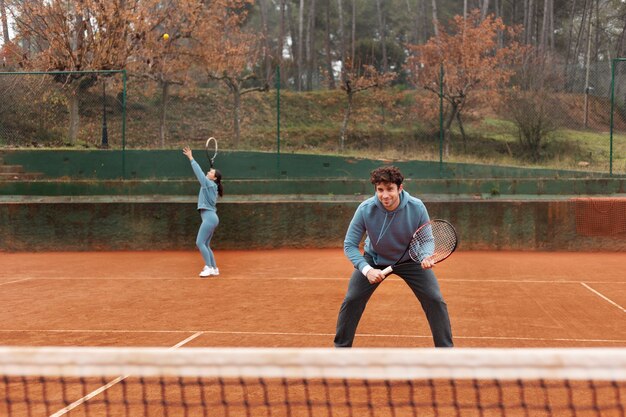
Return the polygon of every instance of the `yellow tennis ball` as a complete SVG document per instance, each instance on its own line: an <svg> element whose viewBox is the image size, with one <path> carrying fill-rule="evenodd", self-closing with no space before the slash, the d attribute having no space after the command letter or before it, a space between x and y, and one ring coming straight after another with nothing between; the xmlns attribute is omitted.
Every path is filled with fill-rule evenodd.
<svg viewBox="0 0 626 417"><path fill-rule="evenodd" d="M169 38L169 34L165 33L164 35L163 33L163 38L164 40L168 40Z"/></svg>

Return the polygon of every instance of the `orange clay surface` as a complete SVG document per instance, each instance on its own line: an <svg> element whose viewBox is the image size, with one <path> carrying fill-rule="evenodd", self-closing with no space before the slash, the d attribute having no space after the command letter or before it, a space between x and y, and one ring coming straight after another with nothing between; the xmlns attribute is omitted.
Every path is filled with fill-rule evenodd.
<svg viewBox="0 0 626 417"><path fill-rule="evenodd" d="M197 276L203 264L198 252L100 252L0 253L0 345L113 346L172 346L182 343L190 347L332 347L337 313L345 293L352 268L340 249L281 249L260 251L215 251L221 276L201 279ZM460 347L626 347L626 255L622 253L461 252L434 267L450 312L455 344ZM354 347L432 347L432 341L424 314L409 288L399 277L391 276L373 294L358 329Z"/></svg>

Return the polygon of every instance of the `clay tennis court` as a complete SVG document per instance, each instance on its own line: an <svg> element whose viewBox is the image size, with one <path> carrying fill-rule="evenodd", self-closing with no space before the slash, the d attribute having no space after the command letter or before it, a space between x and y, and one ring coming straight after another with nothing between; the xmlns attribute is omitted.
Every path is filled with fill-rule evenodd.
<svg viewBox="0 0 626 417"><path fill-rule="evenodd" d="M352 268L340 249L281 249L250 251L215 251L221 276L202 279L197 276L202 264L200 256L196 251L166 252L93 252L3 253L0 258L0 333L3 345L36 346L50 345L59 346L314 347L332 347L337 313L345 292ZM435 268L450 313L456 347L626 347L626 256L622 253L540 252L472 252L460 251ZM370 300L357 332L355 347L432 347L432 341L425 317L408 286L398 277L392 276L383 283Z"/></svg>

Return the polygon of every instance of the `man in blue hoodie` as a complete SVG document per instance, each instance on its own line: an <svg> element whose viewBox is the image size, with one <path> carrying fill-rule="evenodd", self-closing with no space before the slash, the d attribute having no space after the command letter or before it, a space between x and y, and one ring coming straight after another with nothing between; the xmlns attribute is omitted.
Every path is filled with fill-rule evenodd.
<svg viewBox="0 0 626 417"><path fill-rule="evenodd" d="M404 177L398 168L389 165L372 171L370 181L375 187L375 195L359 205L349 226L344 242L344 252L355 268L350 279L347 292L339 312L334 343L336 347L351 347L359 321L369 299L378 286L386 277L381 271L386 267L395 263L404 252L412 237L414 231L420 226L429 221L429 215L422 201L408 194L403 188L402 184ZM402 259L393 269L393 273L401 277L410 287L419 301L426 315L436 347L453 347L451 327L446 304L441 293L437 279L431 269L434 265L427 259L420 264L411 261L409 255L405 254L406 259ZM364 235L366 236L363 255L359 249L359 245Z"/></svg>

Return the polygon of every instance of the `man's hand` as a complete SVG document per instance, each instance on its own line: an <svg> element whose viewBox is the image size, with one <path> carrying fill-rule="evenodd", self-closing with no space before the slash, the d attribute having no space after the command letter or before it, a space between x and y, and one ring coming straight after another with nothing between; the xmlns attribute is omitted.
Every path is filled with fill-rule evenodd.
<svg viewBox="0 0 626 417"><path fill-rule="evenodd" d="M374 284L382 282L385 278L386 277L382 272L382 270L378 269L370 269L367 273L366 277L370 283L370 284Z"/></svg>
<svg viewBox="0 0 626 417"><path fill-rule="evenodd" d="M422 270L423 269L430 269L434 267L436 263L429 258L425 258L421 263Z"/></svg>

